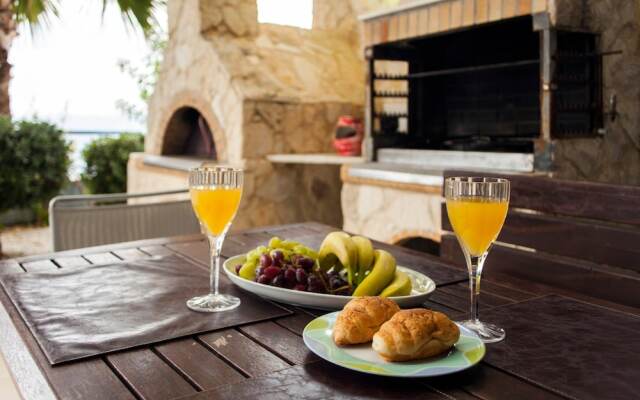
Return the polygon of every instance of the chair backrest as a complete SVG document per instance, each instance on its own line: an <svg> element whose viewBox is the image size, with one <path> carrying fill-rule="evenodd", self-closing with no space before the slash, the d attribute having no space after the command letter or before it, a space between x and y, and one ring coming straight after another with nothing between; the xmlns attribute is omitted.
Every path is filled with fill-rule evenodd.
<svg viewBox="0 0 640 400"><path fill-rule="evenodd" d="M497 242L488 256L486 274L503 273L520 278L545 284L623 304L640 307L640 187L571 181L540 176L522 175L489 174L476 171L445 171L444 176L480 176L505 177L511 181L511 196L509 213ZM448 219L446 208L443 203L442 216L442 227L441 256L458 264L464 264L462 254Z"/></svg>
<svg viewBox="0 0 640 400"><path fill-rule="evenodd" d="M193 213L190 200L177 200L161 202L147 202L163 196L189 192L186 190L132 194L59 196L51 200L49 207L49 219L54 251L136 240L196 233L200 232L199 224ZM128 204L129 199L138 199L135 204Z"/></svg>

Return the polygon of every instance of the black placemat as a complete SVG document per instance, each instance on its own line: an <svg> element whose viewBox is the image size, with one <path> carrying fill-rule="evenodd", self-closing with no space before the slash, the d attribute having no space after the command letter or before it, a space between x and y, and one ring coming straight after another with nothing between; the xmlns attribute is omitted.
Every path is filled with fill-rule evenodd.
<svg viewBox="0 0 640 400"><path fill-rule="evenodd" d="M580 399L626 399L637 398L640 387L640 317L580 302L560 296L552 295L494 309L481 313L481 319L498 324L506 329L506 339L502 342L488 346L485 362L564 395Z"/></svg>
<svg viewBox="0 0 640 400"><path fill-rule="evenodd" d="M241 298L242 302L239 307L230 311L217 313L200 313L189 310L185 303L191 297L209 292L209 278L208 271L179 256L173 255L137 261L66 269L44 273L24 273L4 275L0 277L2 285L36 339L51 364L78 359L194 334L289 315L290 311L237 288L226 279L221 279L221 292L232 294Z"/></svg>

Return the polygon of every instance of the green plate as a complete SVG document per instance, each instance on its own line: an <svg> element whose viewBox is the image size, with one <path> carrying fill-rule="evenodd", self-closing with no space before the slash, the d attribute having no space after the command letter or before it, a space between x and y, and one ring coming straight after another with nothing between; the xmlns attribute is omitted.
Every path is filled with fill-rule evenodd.
<svg viewBox="0 0 640 400"><path fill-rule="evenodd" d="M338 312L334 312L319 317L310 322L304 329L303 338L306 345L313 353L326 360L342 367L366 373L385 376L404 377L426 377L444 375L464 370L478 363L485 355L485 345L473 332L458 324L460 331L460 339L449 353L441 356L420 360L404 362L388 362L382 359L371 347L371 343L353 346L339 347L334 344L332 337L332 331Z"/></svg>

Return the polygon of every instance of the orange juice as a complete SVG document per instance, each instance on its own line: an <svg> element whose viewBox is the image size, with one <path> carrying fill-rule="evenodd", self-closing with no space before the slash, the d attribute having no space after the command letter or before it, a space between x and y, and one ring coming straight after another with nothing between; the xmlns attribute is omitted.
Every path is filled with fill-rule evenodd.
<svg viewBox="0 0 640 400"><path fill-rule="evenodd" d="M224 230L227 225L233 218L238 208L240 202L242 191L240 188L227 189L225 188L194 188L190 189L192 205L198 219L206 228L209 233L215 235L220 235Z"/></svg>
<svg viewBox="0 0 640 400"><path fill-rule="evenodd" d="M503 201L491 200L483 198L467 197L453 200L447 200L447 210L449 219L454 230L461 243L472 256L480 256L486 252L491 244L497 237L505 220L508 208L508 201Z"/></svg>

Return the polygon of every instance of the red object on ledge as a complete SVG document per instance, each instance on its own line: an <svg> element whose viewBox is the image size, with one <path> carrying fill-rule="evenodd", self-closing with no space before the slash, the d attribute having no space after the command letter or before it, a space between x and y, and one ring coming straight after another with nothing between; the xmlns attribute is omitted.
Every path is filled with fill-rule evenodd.
<svg viewBox="0 0 640 400"><path fill-rule="evenodd" d="M361 146L363 138L363 126L361 120L352 116L345 115L339 117L336 127L336 131L333 143L334 147L339 155L346 156L361 156Z"/></svg>

